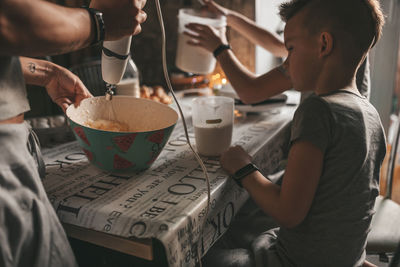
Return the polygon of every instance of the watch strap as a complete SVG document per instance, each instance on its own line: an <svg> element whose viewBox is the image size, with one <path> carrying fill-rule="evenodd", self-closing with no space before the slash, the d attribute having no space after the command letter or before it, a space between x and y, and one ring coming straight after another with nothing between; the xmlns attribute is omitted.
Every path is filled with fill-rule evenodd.
<svg viewBox="0 0 400 267"><path fill-rule="evenodd" d="M242 181L245 177L254 172L259 170L256 165L252 164L254 163L250 163L238 170L231 176L234 181L241 187L243 187L242 185Z"/></svg>
<svg viewBox="0 0 400 267"><path fill-rule="evenodd" d="M225 50L230 49L231 49L231 46L228 44L222 44L218 46L213 52L213 54L215 58Z"/></svg>
<svg viewBox="0 0 400 267"><path fill-rule="evenodd" d="M92 23L94 23L95 29L95 36L91 44L91 45L95 45L101 43L103 40L104 42L105 34L105 27L104 23L103 14L102 12L96 9L87 7L82 7L85 9L89 12L91 19Z"/></svg>

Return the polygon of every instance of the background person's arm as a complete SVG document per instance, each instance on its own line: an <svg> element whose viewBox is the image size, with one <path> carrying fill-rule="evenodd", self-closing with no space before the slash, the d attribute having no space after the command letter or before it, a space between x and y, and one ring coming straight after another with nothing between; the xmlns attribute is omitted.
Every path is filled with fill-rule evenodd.
<svg viewBox="0 0 400 267"><path fill-rule="evenodd" d="M278 36L278 35L258 25L252 20L239 13L223 7L217 4L213 1L205 1L205 2L209 10L216 13L224 15L227 17L227 23L230 27L238 32L249 40L253 43L262 47L277 57L286 57L287 53L286 49L282 41Z"/></svg>
<svg viewBox="0 0 400 267"><path fill-rule="evenodd" d="M38 56L60 54L72 51L89 46L94 38L95 32L95 27L87 10L80 8L70 8L61 6L41 0L0 0L0 55L11 55ZM141 9L145 4L146 0L115 1L103 0L92 0L91 7L104 11L105 31L105 40L114 40L140 32L140 24L146 19L146 15Z"/></svg>
<svg viewBox="0 0 400 267"><path fill-rule="evenodd" d="M283 58L287 56L287 52L285 47L281 39L275 34L258 25L252 20L239 13L235 12L231 12L228 16L228 24L231 28L235 30L245 37L254 44L258 45L262 47L274 55L274 56Z"/></svg>
<svg viewBox="0 0 400 267"><path fill-rule="evenodd" d="M251 72L244 66L239 61L231 50L226 50L220 54L217 58L229 81L243 103L250 104L260 102L271 97L279 94L287 90L293 88L290 79L279 70L279 66L262 75L258 76Z"/></svg>
<svg viewBox="0 0 400 267"><path fill-rule="evenodd" d="M292 88L291 80L277 68L274 69L260 76L256 75L243 66L231 50L228 49L216 56L229 81L241 100L247 104L259 102ZM212 53L216 48L222 44L227 44L227 40L225 34L221 36L213 27L199 24L191 23L185 26L192 32L185 32L191 39L188 44L201 47Z"/></svg>

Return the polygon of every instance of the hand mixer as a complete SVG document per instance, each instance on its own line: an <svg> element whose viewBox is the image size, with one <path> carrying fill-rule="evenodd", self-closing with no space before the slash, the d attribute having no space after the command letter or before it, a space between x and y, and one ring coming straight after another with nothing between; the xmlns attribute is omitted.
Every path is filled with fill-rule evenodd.
<svg viewBox="0 0 400 267"><path fill-rule="evenodd" d="M103 43L102 58L101 62L102 74L103 79L106 83L107 90L106 93L106 99L111 100L114 93L113 90L116 86L121 80L125 71L127 63L129 58L131 42L131 36L128 36L116 41L104 41Z"/></svg>
<svg viewBox="0 0 400 267"><path fill-rule="evenodd" d="M131 40L132 36L128 36L116 41L104 41L103 44L101 64L102 73L102 77L106 84L107 92L106 90L105 97L109 103L107 104L108 114L108 120L112 121L116 121L116 115L111 101L117 84L121 81L126 68L130 53Z"/></svg>
<svg viewBox="0 0 400 267"><path fill-rule="evenodd" d="M132 36L128 36L116 41L104 41L103 43L102 58L101 62L102 74L103 79L106 83L107 90L106 93L106 99L110 101L114 93L113 90L116 86L121 80L126 68L129 57ZM202 6L205 5L203 0L197 0ZM160 17L161 11L158 14ZM156 4L157 6L157 0L155 0Z"/></svg>

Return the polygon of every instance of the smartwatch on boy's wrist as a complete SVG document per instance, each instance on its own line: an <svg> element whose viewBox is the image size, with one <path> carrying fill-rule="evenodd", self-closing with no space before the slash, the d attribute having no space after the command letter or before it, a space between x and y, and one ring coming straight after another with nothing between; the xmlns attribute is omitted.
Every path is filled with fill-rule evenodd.
<svg viewBox="0 0 400 267"><path fill-rule="evenodd" d="M254 172L259 170L253 163L249 163L237 171L231 176L234 181L241 187L243 187L242 185L242 181L245 177Z"/></svg>

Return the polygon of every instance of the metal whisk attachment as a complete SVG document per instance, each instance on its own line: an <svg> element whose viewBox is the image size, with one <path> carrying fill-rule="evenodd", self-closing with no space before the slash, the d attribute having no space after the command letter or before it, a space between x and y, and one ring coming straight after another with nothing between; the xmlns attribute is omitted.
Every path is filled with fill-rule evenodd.
<svg viewBox="0 0 400 267"><path fill-rule="evenodd" d="M113 88L114 90L116 87L115 85L111 84L106 83L108 84L106 84L107 90L105 96L106 100L112 100L112 98L114 94Z"/></svg>
<svg viewBox="0 0 400 267"><path fill-rule="evenodd" d="M114 93L113 88L114 90L116 86L112 84L108 84L108 83L106 84L107 90L105 94L105 97L107 105L106 109L108 109L108 120L113 121L117 120L116 119L116 114L113 105L112 100Z"/></svg>

